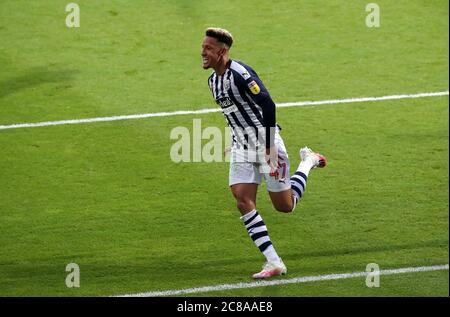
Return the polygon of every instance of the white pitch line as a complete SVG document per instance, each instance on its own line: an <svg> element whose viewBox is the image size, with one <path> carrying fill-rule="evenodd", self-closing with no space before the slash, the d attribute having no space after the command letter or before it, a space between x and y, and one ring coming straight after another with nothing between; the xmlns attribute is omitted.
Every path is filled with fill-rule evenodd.
<svg viewBox="0 0 450 317"><path fill-rule="evenodd" d="M122 295L117 297L154 297L169 296L217 291L222 291L235 289L239 289L260 287L278 285L295 284L309 282L313 282L331 280L346 279L360 277L364 277L368 275L368 272L352 272L354 273L333 274L314 276L299 277L290 279L267 281L261 281L245 283L225 284L201 287L175 290L158 291L154 291L142 293ZM449 264L444 265L413 267L402 268L396 269L380 270L379 275L388 275L431 271L444 270L449 270Z"/></svg>
<svg viewBox="0 0 450 317"><path fill-rule="evenodd" d="M366 97L356 98L338 99L332 100L314 101L296 102L277 104L277 107L283 107L302 106L313 105L336 104L347 103L364 102L379 101L390 100L405 99L418 98L429 97L442 96L449 95L449 91L445 91L441 92L421 93L413 94L391 95L387 96L377 97Z"/></svg>
<svg viewBox="0 0 450 317"><path fill-rule="evenodd" d="M124 120L140 119L154 117L164 117L182 115L211 113L216 112L220 112L221 108L206 108L208 109L192 110L186 110L170 112L148 113L144 114L126 115L105 117L101 117L81 119L62 120L58 121L51 121L32 123L22 123L6 125L0 125L0 130L9 129L38 127L60 125L77 124L99 122L104 122ZM293 102L283 103L278 103L276 107L283 107L306 106L313 105L336 104L348 103L365 102L390 100L418 98L428 97L443 96L449 95L449 91L445 91L441 92L422 93L412 94L393 95L378 97L370 97L354 98L314 101Z"/></svg>

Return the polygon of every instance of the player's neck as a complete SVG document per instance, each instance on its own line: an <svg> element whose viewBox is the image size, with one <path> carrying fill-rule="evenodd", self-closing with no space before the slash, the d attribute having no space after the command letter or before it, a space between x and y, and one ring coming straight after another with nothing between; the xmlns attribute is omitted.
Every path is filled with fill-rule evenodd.
<svg viewBox="0 0 450 317"><path fill-rule="evenodd" d="M225 72L228 67L229 69L229 63L230 65L231 61L228 57L227 59L223 59L219 65L217 65L214 69L217 75L222 76Z"/></svg>

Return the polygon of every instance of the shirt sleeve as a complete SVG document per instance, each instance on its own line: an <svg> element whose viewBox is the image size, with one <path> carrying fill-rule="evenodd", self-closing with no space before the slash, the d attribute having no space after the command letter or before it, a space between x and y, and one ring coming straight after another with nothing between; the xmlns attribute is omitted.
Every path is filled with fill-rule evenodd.
<svg viewBox="0 0 450 317"><path fill-rule="evenodd" d="M253 69L249 68L241 72L240 76L240 84L243 85L245 89L249 94L253 100L258 105L266 99L271 98L269 93L265 86L259 77Z"/></svg>
<svg viewBox="0 0 450 317"><path fill-rule="evenodd" d="M256 104L261 107L263 114L264 125L266 128L266 148L271 148L274 144L276 121L276 106L271 97L268 91L258 76L251 68L241 71L237 80L234 82L242 87Z"/></svg>

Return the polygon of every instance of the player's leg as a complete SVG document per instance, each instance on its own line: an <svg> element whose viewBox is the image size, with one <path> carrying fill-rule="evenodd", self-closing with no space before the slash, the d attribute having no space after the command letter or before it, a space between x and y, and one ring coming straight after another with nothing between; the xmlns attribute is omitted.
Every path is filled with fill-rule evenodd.
<svg viewBox="0 0 450 317"><path fill-rule="evenodd" d="M233 185L230 187L233 195L236 201L236 205L242 216L244 216L249 213L256 209L256 199L258 184L252 183L239 183Z"/></svg>
<svg viewBox="0 0 450 317"><path fill-rule="evenodd" d="M287 152L286 151L284 143L279 133L276 133L275 138L275 143L278 153L278 169L276 173L272 174L264 174L268 192L274 207L278 211L288 213L294 210L295 202L289 179L290 171L290 164Z"/></svg>
<svg viewBox="0 0 450 317"><path fill-rule="evenodd" d="M300 153L301 161L296 171L289 180L285 179L288 177L290 170L290 164L283 141L277 133L275 141L278 149L279 159L278 165L279 165L278 173L272 176L265 173L265 177L269 193L272 202L275 209L281 212L292 212L295 208L298 202L304 194L309 173L314 167L324 167L326 164L326 158L322 155L315 153L307 147L301 148Z"/></svg>
<svg viewBox="0 0 450 317"><path fill-rule="evenodd" d="M305 148L300 149L300 155L301 161L295 173L291 176L290 181L293 198L293 206L292 210L294 210L297 204L304 194L309 174L311 170L317 167L322 168L326 166L327 162L326 158L322 155L314 152L307 147L303 147Z"/></svg>
<svg viewBox="0 0 450 317"><path fill-rule="evenodd" d="M236 200L237 207L241 214L241 219L250 237L263 255L264 255L267 261L262 271L253 275L254 278L264 278L286 273L286 268L277 253L270 239L268 231L264 221L256 208L256 199L258 184L260 184L261 176L255 164L251 163L240 163L230 162L230 188Z"/></svg>
<svg viewBox="0 0 450 317"><path fill-rule="evenodd" d="M269 191L269 195L271 199L273 205L276 210L284 213L288 213L292 212L295 208L295 200L294 195L292 189L288 189L281 192L273 192Z"/></svg>

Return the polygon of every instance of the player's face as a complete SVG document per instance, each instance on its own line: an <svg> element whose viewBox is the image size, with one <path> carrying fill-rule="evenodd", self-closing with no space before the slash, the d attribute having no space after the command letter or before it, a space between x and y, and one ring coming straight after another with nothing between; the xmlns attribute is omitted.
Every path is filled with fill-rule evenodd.
<svg viewBox="0 0 450 317"><path fill-rule="evenodd" d="M202 58L202 66L204 69L213 68L219 63L220 59L223 54L225 49L223 45L214 38L206 36L203 41L202 46L202 50L201 54Z"/></svg>

